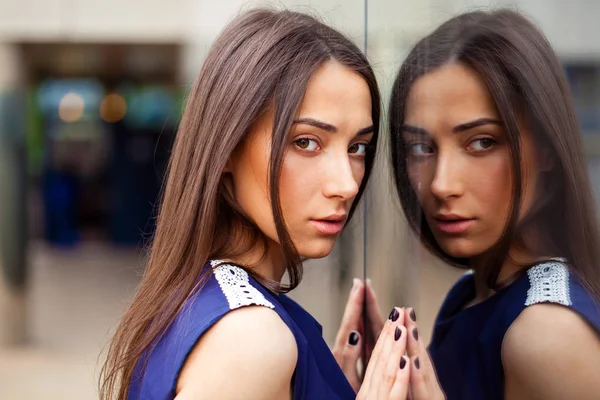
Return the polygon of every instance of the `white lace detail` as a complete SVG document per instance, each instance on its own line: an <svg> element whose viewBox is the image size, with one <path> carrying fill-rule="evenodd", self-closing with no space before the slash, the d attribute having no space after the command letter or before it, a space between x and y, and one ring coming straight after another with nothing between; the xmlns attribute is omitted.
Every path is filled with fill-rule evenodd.
<svg viewBox="0 0 600 400"><path fill-rule="evenodd" d="M232 265L220 260L212 260L210 263L217 281L223 293L227 299L231 310L244 306L255 305L265 306L274 309L274 305L265 298L263 294L250 284L248 273L240 267Z"/></svg>
<svg viewBox="0 0 600 400"><path fill-rule="evenodd" d="M528 274L530 282L530 286L525 304L527 306L544 302L557 303L566 306L571 306L569 286L569 272L564 259L553 259L553 260L533 267L528 270Z"/></svg>

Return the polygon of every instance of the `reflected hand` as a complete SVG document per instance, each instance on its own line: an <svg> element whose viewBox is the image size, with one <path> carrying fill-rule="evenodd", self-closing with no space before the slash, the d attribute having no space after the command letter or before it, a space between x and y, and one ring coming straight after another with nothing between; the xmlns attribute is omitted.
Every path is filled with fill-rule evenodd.
<svg viewBox="0 0 600 400"><path fill-rule="evenodd" d="M411 366L410 377L410 386L411 388L409 398L413 400L445 400L446 398L439 384L435 370L423 341L421 340L416 322L416 316L413 308L406 308L404 315L404 325L408 331L407 344L407 352L410 359Z"/></svg>

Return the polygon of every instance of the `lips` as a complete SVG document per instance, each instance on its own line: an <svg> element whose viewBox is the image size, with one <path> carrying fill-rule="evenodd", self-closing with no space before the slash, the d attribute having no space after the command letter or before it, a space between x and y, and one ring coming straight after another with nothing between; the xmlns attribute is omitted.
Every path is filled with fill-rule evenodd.
<svg viewBox="0 0 600 400"><path fill-rule="evenodd" d="M329 216L322 219L314 219L309 222L315 227L318 232L324 235L337 235L342 231L346 221L347 217L345 214L334 214Z"/></svg>
<svg viewBox="0 0 600 400"><path fill-rule="evenodd" d="M474 224L475 220L474 218L469 218L463 217L453 214L439 214L434 217L435 224L438 230L442 232L447 234L456 235L464 233Z"/></svg>

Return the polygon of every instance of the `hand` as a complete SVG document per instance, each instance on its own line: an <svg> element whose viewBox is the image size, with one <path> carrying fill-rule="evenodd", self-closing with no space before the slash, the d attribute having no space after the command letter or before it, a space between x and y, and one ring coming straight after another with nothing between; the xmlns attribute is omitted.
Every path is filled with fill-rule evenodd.
<svg viewBox="0 0 600 400"><path fill-rule="evenodd" d="M376 342L384 326L384 320L380 312L380 310L376 295L372 287L370 279L367 279L366 290L366 316L367 324L371 329L365 334L365 356L364 365L367 365Z"/></svg>
<svg viewBox="0 0 600 400"><path fill-rule="evenodd" d="M445 396L438 382L435 370L424 344L420 337L416 321L416 315L413 308L406 308L404 315L404 325L408 331L407 344L407 352L410 359L411 367L410 382L411 392L409 398L413 400L445 400Z"/></svg>
<svg viewBox="0 0 600 400"><path fill-rule="evenodd" d="M369 280L366 286L360 279L354 279L353 286L350 293L332 352L338 363L355 391L359 389L362 380L359 373L357 363L361 356L362 347L366 349L366 360L362 360L363 367L368 363L375 343L383 328L384 322L379 311L379 306L376 297ZM365 336L364 319L365 297L366 299L367 317L369 329ZM362 344L363 339L366 342L364 347Z"/></svg>
<svg viewBox="0 0 600 400"><path fill-rule="evenodd" d="M407 343L407 330L402 324L404 317L404 310L395 307L385 323L382 331L373 350L371 358L366 371L364 380L357 395L357 400L405 400L408 396L411 366L409 359L404 355Z"/></svg>
<svg viewBox="0 0 600 400"><path fill-rule="evenodd" d="M358 279L354 279L353 284L336 338L332 351L334 356L354 390L357 391L360 386L361 380L358 373L357 364L361 354L363 325L363 318L362 313L365 291L363 282Z"/></svg>

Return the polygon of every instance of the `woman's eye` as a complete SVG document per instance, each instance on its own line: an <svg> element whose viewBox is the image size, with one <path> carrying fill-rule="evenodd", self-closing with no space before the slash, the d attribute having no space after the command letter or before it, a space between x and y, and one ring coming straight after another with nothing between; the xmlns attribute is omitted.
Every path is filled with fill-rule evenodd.
<svg viewBox="0 0 600 400"><path fill-rule="evenodd" d="M412 144L408 146L408 150L409 154L413 155L418 156L428 155L433 153L433 148L430 146L426 144L422 143L415 143L417 144Z"/></svg>
<svg viewBox="0 0 600 400"><path fill-rule="evenodd" d="M495 143L494 139L488 138L480 138L482 139L477 139L470 143L469 147L473 150L476 151L482 151L487 150L492 147Z"/></svg>
<svg viewBox="0 0 600 400"><path fill-rule="evenodd" d="M301 149L306 150L313 151L318 149L318 144L315 140L306 138L302 138L295 141L296 146Z"/></svg>
<svg viewBox="0 0 600 400"><path fill-rule="evenodd" d="M352 145L351 145L348 150L350 154L361 155L361 156L366 154L367 144L363 143L357 143Z"/></svg>

